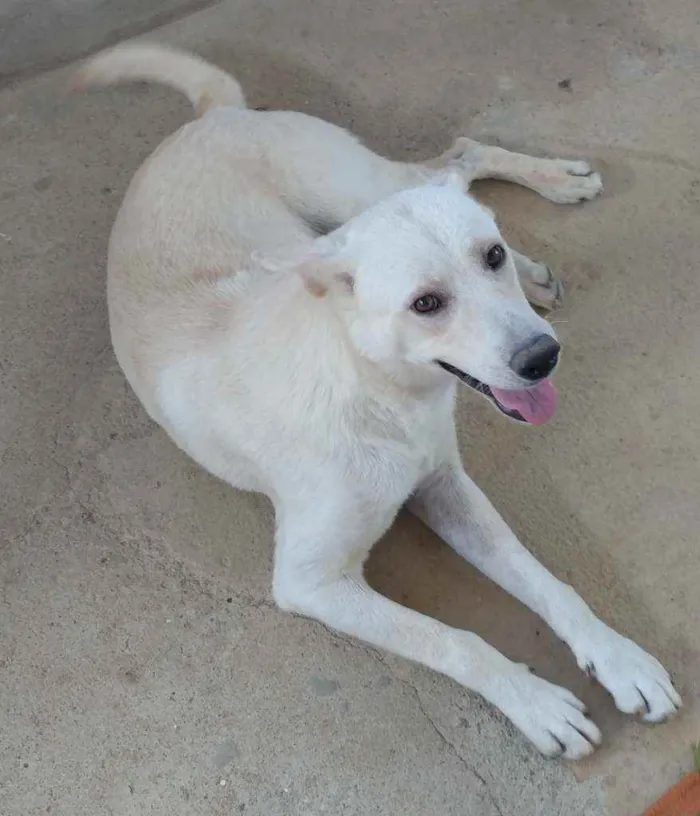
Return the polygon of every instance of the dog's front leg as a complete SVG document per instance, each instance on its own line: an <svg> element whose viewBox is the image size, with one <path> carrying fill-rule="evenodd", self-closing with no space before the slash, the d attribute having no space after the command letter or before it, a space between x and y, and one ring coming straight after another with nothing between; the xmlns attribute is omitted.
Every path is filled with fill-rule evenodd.
<svg viewBox="0 0 700 816"><path fill-rule="evenodd" d="M675 714L682 703L666 671L656 659L598 619L571 587L555 578L523 547L483 494L464 472L459 462L454 459L432 476L412 500L410 509L468 561L543 618L572 649L581 668L594 676L612 695L618 708L625 713L641 713L647 722L660 722Z"/></svg>
<svg viewBox="0 0 700 816"><path fill-rule="evenodd" d="M600 739L599 731L583 712L584 707L571 693L529 673L526 667L512 662L473 633L452 628L389 600L372 589L364 580L362 564L372 545L392 519L377 521L364 505L348 502L280 514L275 557L274 597L281 608L316 619L330 627L403 657L423 664L452 678L464 686L478 692L503 711L545 755L577 759L590 754Z"/></svg>

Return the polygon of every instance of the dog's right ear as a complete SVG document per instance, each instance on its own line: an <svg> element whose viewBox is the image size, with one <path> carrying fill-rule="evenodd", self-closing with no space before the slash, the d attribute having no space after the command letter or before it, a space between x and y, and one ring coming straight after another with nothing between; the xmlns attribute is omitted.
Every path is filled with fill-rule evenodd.
<svg viewBox="0 0 700 816"><path fill-rule="evenodd" d="M301 276L305 286L310 293L316 297L324 297L333 286L342 286L345 291L352 292L354 287L354 277L347 261L342 255L342 250L345 242L342 236L337 231L317 239L305 257L297 267L297 271Z"/></svg>

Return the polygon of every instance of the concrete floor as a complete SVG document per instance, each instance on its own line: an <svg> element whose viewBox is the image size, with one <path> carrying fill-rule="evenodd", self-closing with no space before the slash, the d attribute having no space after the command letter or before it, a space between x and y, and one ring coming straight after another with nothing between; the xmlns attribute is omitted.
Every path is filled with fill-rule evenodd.
<svg viewBox="0 0 700 816"><path fill-rule="evenodd" d="M0 811L8 816L193 815L434 814L476 816L634 816L690 766L689 744L700 737L700 628L698 624L700 440L700 282L700 108L697 104L700 28L696 0L588 0L343 2L232 0L213 5L160 0L121 3L5 0L0 7L0 351L0 581ZM590 157L605 174L605 197L583 208L557 208L520 189L492 184L482 189L515 243L561 270L569 292L559 328L568 352L558 380L562 403L555 423L541 430L515 427L466 393L460 405L460 429L470 470L539 558L573 583L604 617L658 655L672 671L687 703L682 719L652 730L616 714L606 695L580 676L567 652L532 615L461 563L413 520L400 519L369 565L373 582L395 598L456 625L474 628L495 644L586 699L607 740L595 759L576 767L541 760L496 712L448 680L275 611L269 597L272 515L264 499L232 492L190 463L146 417L123 380L110 349L105 306L105 257L108 232L129 179L149 151L191 115L186 101L166 89L133 87L73 99L62 94L70 60L121 36L138 33L193 8L200 9L156 32L159 39L191 48L237 73L253 104L299 108L351 127L377 149L401 157L436 154L459 132L546 154Z"/></svg>

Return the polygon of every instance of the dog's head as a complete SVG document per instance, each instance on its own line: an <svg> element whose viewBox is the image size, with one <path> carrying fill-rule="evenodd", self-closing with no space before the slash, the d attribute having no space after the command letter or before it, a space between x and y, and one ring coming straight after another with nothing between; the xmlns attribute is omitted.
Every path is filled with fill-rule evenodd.
<svg viewBox="0 0 700 816"><path fill-rule="evenodd" d="M443 181L398 193L371 208L336 231L318 239L313 252L300 269L312 294L332 296L347 322L350 337L360 353L398 380L426 383L447 377L456 377L491 400L503 413L517 420L539 424L547 421L555 411L556 393L548 378L557 364L560 349L551 326L530 307L521 288L512 255L489 211L466 194L458 177L448 174Z"/></svg>

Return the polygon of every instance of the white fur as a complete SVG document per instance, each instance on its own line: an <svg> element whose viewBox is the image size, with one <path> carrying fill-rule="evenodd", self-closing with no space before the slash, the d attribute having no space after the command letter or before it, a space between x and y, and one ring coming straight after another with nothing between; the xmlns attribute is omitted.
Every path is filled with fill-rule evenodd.
<svg viewBox="0 0 700 816"><path fill-rule="evenodd" d="M82 86L149 76L183 89L206 115L172 135L139 170L127 194L110 241L108 282L110 319L115 351L128 379L152 417L201 465L236 487L264 492L272 498L278 518L273 588L277 604L448 675L497 705L544 753L576 759L590 754L601 735L572 694L524 671L472 633L456 630L380 596L365 583L362 566L369 552L405 503L451 546L541 616L570 645L581 667L595 673L623 711L644 713L645 719L658 722L674 714L681 700L659 662L601 622L571 588L553 577L527 552L460 467L453 420L456 380L434 362L441 359L496 387L524 386L507 364L515 349L534 335L554 333L525 299L551 305L561 291L546 268L510 250L505 266L496 273L484 266L483 251L502 239L492 214L465 193L472 178L499 177L528 186L555 202L571 202L596 196L602 184L586 163L536 159L461 139L445 155L424 164L393 163L372 153L342 129L299 113L247 111L238 84L220 71L179 52L141 45L122 47L92 59L79 73ZM416 297L438 291L449 305L433 317L417 315L408 307ZM332 230L319 238L315 226Z"/></svg>

